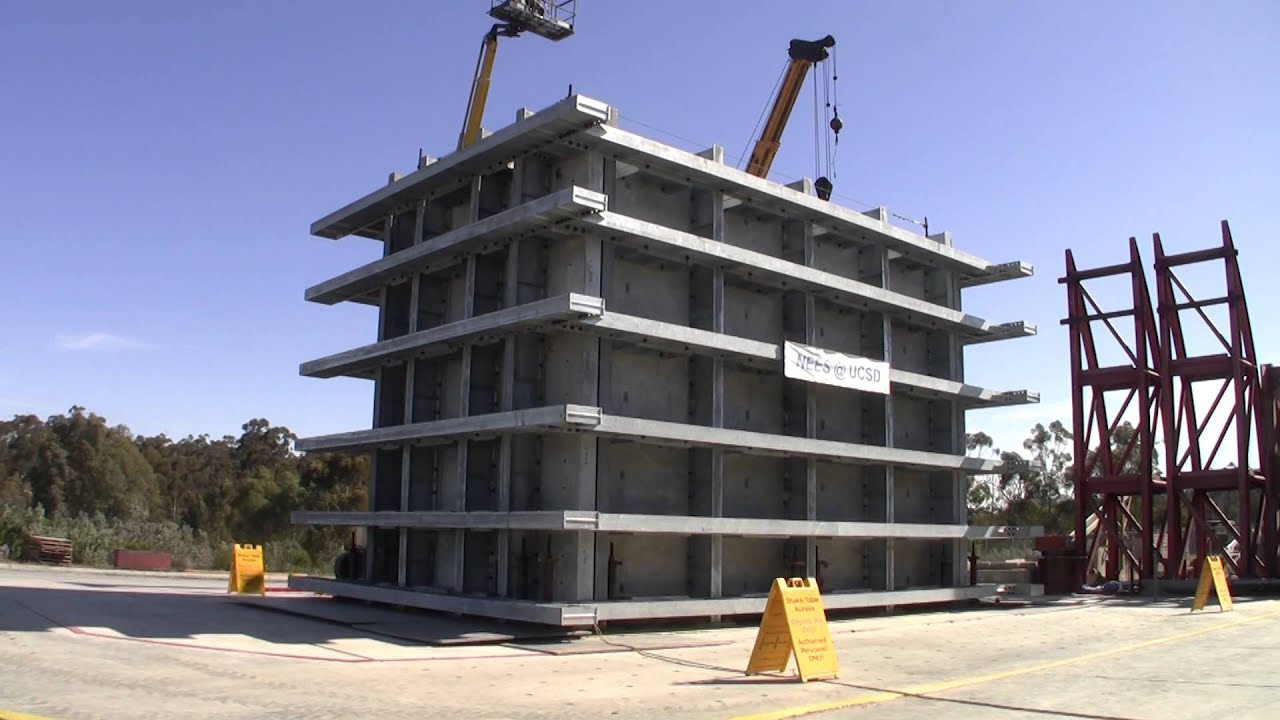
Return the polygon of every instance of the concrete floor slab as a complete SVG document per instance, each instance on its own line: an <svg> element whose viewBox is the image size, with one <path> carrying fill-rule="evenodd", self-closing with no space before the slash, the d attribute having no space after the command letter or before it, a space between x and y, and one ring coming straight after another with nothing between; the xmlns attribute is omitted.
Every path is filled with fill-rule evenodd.
<svg viewBox="0 0 1280 720"><path fill-rule="evenodd" d="M442 614L401 610L303 593L292 597L236 597L234 601L260 610L284 613L297 617L339 624L376 636L400 639L433 646L452 646L476 644L495 644L523 640L538 640L561 639L579 634L553 628L477 618L460 618Z"/></svg>

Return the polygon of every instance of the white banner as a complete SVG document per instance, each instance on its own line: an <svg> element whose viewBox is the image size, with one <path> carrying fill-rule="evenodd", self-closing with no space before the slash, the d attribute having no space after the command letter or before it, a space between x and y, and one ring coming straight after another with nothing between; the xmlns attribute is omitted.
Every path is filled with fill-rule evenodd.
<svg viewBox="0 0 1280 720"><path fill-rule="evenodd" d="M784 347L784 373L785 377L881 394L890 394L889 363L818 348L787 341Z"/></svg>

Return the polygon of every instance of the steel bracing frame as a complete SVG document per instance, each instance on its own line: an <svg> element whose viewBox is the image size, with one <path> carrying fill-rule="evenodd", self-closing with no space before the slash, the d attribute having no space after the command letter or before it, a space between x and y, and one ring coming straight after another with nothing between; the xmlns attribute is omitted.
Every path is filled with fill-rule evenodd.
<svg viewBox="0 0 1280 720"><path fill-rule="evenodd" d="M1263 556L1272 559L1269 577L1280 577L1280 433L1277 426L1280 419L1280 366L1264 365L1261 372L1262 401L1260 406L1262 423L1261 447L1264 475L1267 479L1267 507L1271 511L1263 516Z"/></svg>
<svg viewBox="0 0 1280 720"><path fill-rule="evenodd" d="M1165 492L1163 482L1151 474L1153 443L1161 386L1155 364L1158 358L1158 335L1137 242L1130 238L1128 263L1079 271L1070 250L1066 250L1066 275L1059 281L1068 287L1068 317L1062 323L1068 326L1071 347L1074 457L1083 460L1075 464L1075 554L1089 559L1085 567L1094 567L1099 553L1105 552L1107 578L1120 579L1123 560L1138 577L1145 577L1156 566L1159 542L1156 536L1154 497ZM1086 287L1106 278L1124 278L1130 293L1125 307L1105 311ZM1125 358L1120 364L1104 365L1095 333L1107 333L1117 343ZM1111 440L1126 420L1135 428L1125 446L1113 448ZM1141 503L1135 513L1134 499Z"/></svg>
<svg viewBox="0 0 1280 720"><path fill-rule="evenodd" d="M1165 576L1181 579L1198 572L1198 560L1211 553L1221 554L1237 577L1262 577L1275 571L1275 557L1264 554L1264 526L1275 523L1275 508L1269 500L1261 452L1263 429L1260 374L1236 251L1227 221L1222 222L1222 246L1179 254L1166 254L1158 234L1154 235L1156 276L1160 329L1162 401L1165 476L1169 486L1167 513L1170 563ZM1225 295L1196 299L1178 274L1184 267L1221 262L1225 276ZM1189 347L1188 334L1201 321L1215 339L1204 355ZM1199 386L1216 392L1206 412L1198 408L1195 391ZM1205 311L1217 307L1225 308L1226 324Z"/></svg>
<svg viewBox="0 0 1280 720"><path fill-rule="evenodd" d="M1235 577L1278 577L1277 561L1280 452L1275 422L1280 404L1280 372L1258 365L1236 250L1227 221L1223 221L1221 246L1178 254L1166 253L1158 233L1154 236L1157 307L1154 314L1136 241L1130 237L1127 263L1086 270L1077 269L1071 250L1066 251L1068 310L1072 367L1075 510L1075 552L1088 561L1080 567L1081 577L1105 553L1105 578L1120 579L1126 562L1131 577L1181 579L1196 576L1200 557L1221 554ZM1221 262L1226 294L1196 298L1179 275L1184 267ZM1122 309L1104 311L1085 286L1088 281L1120 277L1126 279L1132 296ZM1117 365L1100 365L1096 331L1101 326L1117 341L1127 360ZM1116 430L1127 420L1135 429L1126 442L1116 442ZM1114 321L1131 317L1133 327L1122 332ZM1213 393L1207 410L1197 406L1210 394L1195 392L1202 388Z"/></svg>

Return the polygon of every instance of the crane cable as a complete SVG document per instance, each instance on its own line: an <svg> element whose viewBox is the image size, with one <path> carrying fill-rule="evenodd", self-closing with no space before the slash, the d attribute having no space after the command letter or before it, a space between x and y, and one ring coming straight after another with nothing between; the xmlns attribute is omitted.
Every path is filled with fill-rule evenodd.
<svg viewBox="0 0 1280 720"><path fill-rule="evenodd" d="M838 150L839 134L843 126L843 121L839 119L837 86L838 72L836 50L833 46L830 63L823 63L821 70L823 76L822 85L822 97L823 109L819 110L819 91L818 72L814 71L814 139L815 177L827 177L832 180L836 177L835 161ZM832 132L822 133L821 124L824 120Z"/></svg>
<svg viewBox="0 0 1280 720"><path fill-rule="evenodd" d="M771 108L787 70L789 63L784 63L773 88L749 136L743 151L738 157L735 163L735 167L742 168L743 162L749 159L753 149L753 145L767 114Z"/></svg>
<svg viewBox="0 0 1280 720"><path fill-rule="evenodd" d="M823 177L824 173L822 168L820 148L820 139L822 135L820 128L819 97L818 88L818 77L819 73L815 71L813 74L813 93L814 111L813 115L814 125L814 142L815 178Z"/></svg>
<svg viewBox="0 0 1280 720"><path fill-rule="evenodd" d="M833 146L830 151L829 163L832 179L836 175L835 162L839 144L839 134L843 127L843 122L840 118L838 110L839 105L838 98L838 47L833 47L830 67L828 68L830 77L829 86L831 95L829 104L831 115L828 124L834 135Z"/></svg>

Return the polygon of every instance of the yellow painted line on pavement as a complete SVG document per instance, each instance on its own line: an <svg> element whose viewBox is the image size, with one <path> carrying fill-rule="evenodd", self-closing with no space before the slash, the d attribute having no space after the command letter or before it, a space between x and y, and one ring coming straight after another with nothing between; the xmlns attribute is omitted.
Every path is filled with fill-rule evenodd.
<svg viewBox="0 0 1280 720"><path fill-rule="evenodd" d="M897 691L889 690L861 695L850 698L798 706L737 717L731 720L783 720L818 713L864 705L880 703L904 697L926 695L974 685L987 683L1105 657L1129 652L1237 627L1254 622L1280 617L1280 610L1255 617L1209 627L1069 658L1023 667L1017 669L910 687Z"/></svg>
<svg viewBox="0 0 1280 720"><path fill-rule="evenodd" d="M45 717L8 710L0 709L0 720L51 720Z"/></svg>

